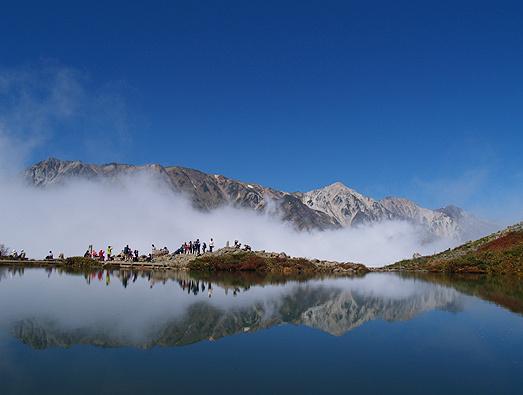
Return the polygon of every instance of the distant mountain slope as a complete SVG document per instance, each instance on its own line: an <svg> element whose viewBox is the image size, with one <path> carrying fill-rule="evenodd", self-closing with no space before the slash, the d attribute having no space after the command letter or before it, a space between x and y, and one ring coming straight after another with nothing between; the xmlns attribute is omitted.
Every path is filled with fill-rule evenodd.
<svg viewBox="0 0 523 395"><path fill-rule="evenodd" d="M25 177L30 184L41 187L48 187L65 183L69 180L81 179L115 181L122 176L131 176L146 173L155 176L175 193L183 193L191 200L195 208L202 210L210 210L227 205L246 208L261 212L269 211L303 230L325 230L390 220L403 220L422 227L430 237L448 237L458 240L471 239L492 231L492 227L460 209L452 206L436 210L432 210L420 207L410 200L398 198L388 198L378 201L363 195L338 182L334 184L305 193L299 192L291 193L280 191L253 183L240 182L220 175L207 174L197 170L174 166L166 167L155 164L140 166L113 163L101 165L86 164L79 161L65 161L50 158L34 165L25 171Z"/></svg>
<svg viewBox="0 0 523 395"><path fill-rule="evenodd" d="M401 261L386 267L391 270L440 272L457 273L481 273L504 274L514 274L523 276L523 222L478 240L469 242L456 248L447 250L441 253L430 256Z"/></svg>

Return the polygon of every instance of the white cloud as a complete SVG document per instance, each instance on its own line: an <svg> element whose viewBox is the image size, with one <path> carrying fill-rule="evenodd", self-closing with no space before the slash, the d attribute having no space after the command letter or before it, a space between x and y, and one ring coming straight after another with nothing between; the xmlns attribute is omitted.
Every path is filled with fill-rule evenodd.
<svg viewBox="0 0 523 395"><path fill-rule="evenodd" d="M288 224L268 215L259 215L251 211L226 207L207 213L194 210L184 196L174 195L147 176L121 180L117 185L78 181L46 191L29 187L12 175L21 171L30 153L44 141L56 137L53 128L68 125L74 130L74 126L88 120L101 134L114 129L125 136L125 111L118 96L103 91L93 94L86 89L86 77L71 69L49 66L38 70L30 69L14 72L0 72L0 221L0 241L16 249L24 248L32 257L43 257L50 250L71 255L83 254L90 243L97 248L104 248L109 244L118 249L127 244L142 251L148 251L151 243L176 249L183 241L199 238L206 241L212 236L220 247L236 238L258 249L285 252L294 256L360 262L371 265L380 265L411 256L414 252L429 253L448 246L446 241L433 245L421 244L421 232L409 224L398 222L386 222L357 228L320 232L297 232ZM75 141L88 146L92 135L88 133L79 134ZM105 151L110 155L118 155L118 152Z"/></svg>
<svg viewBox="0 0 523 395"><path fill-rule="evenodd" d="M8 136L11 144L16 144L16 155L9 155L9 161L4 160L4 164L18 162L24 163L32 152L45 143L51 145L56 140L63 140L70 144L92 153L97 157L105 155L113 159L119 152L111 152L106 144L101 152L99 141L111 141L113 147L130 141L130 121L124 98L120 92L120 87L115 85L95 85L86 74L74 69L47 62L40 65L14 69L0 69L0 136ZM68 150L58 149L55 155L67 154ZM10 154L10 150L1 150L4 155ZM0 148L7 143L0 141Z"/></svg>
<svg viewBox="0 0 523 395"><path fill-rule="evenodd" d="M0 206L2 226L0 230L0 240L11 247L19 249L24 248L31 255L41 257L51 250L69 255L81 255L91 243L97 248L104 248L109 244L121 249L126 243L142 251L149 251L151 244L176 248L184 241L197 239L208 240L211 236L215 239L218 246L224 246L227 241L240 240L260 250L283 251L294 256L360 262L375 266L411 256L414 252L431 253L448 245L446 241L431 245L421 243L421 234L414 226L401 222L388 222L348 229L330 231L296 232L291 225L268 215L260 215L248 210L226 207L207 213L193 209L185 197L164 189L156 181L145 174L131 178L124 178L113 184L84 181L73 181L64 185L45 190L26 186L18 182L3 183L2 189L10 193L0 193Z"/></svg>

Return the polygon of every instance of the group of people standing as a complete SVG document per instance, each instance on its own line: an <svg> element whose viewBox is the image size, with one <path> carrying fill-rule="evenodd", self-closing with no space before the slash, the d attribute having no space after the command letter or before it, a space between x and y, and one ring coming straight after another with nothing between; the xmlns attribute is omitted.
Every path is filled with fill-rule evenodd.
<svg viewBox="0 0 523 395"><path fill-rule="evenodd" d="M211 238L208 244L205 242L200 242L199 238L194 241L184 242L179 249L175 251L175 255L178 254L194 254L199 255L203 253L204 254L208 251L212 253L215 245L213 238Z"/></svg>
<svg viewBox="0 0 523 395"><path fill-rule="evenodd" d="M169 254L167 247L157 250L153 243L152 248L152 253L140 257L138 249L131 249L127 244L123 249L119 255L113 255L113 247L109 244L106 249L97 250L90 244L84 255L85 258L89 258L101 261L113 261L115 258L127 261L132 261L136 262L142 259L150 262L155 255L163 255ZM185 242L175 251L173 255L180 254L193 254L197 255L204 254L207 252L213 252L215 245L213 238L210 238L209 242L200 242L200 238L193 241ZM10 253L2 253L0 249L0 257L5 256L9 258L23 260L27 259L26 256L26 252L22 249L19 254L15 249ZM49 251L44 260L55 260L54 255L52 251ZM60 252L58 259L64 259L64 254Z"/></svg>
<svg viewBox="0 0 523 395"><path fill-rule="evenodd" d="M126 245L122 251L123 257L125 261L132 261L137 262L139 259L139 252L137 249L133 250L128 246L130 245Z"/></svg>
<svg viewBox="0 0 523 395"><path fill-rule="evenodd" d="M114 260L114 258L112 252L112 246L108 246L106 250L101 249L98 251L91 246L90 244L84 255L85 258L91 258L91 259L103 261L108 260Z"/></svg>
<svg viewBox="0 0 523 395"><path fill-rule="evenodd" d="M113 248L111 245L107 246L106 250L101 249L98 251L95 249L90 244L84 255L85 258L89 258L101 261L112 261L116 258L113 254ZM119 257L126 261L138 261L139 254L138 250L133 250L126 244Z"/></svg>
<svg viewBox="0 0 523 395"><path fill-rule="evenodd" d="M213 238L211 238L208 244L197 239L194 241L184 242L179 249L174 252L174 255L179 254L192 254L199 255L208 251L212 253L215 245ZM152 248L152 253L146 256L140 257L138 249L132 249L127 244L116 258L127 261L132 261L136 262L142 258L149 262L156 255L162 253L169 254L167 247L158 250L153 243ZM98 251L90 244L84 255L84 257L102 261L113 261L116 257L113 254L113 248L110 244L105 251L101 249Z"/></svg>

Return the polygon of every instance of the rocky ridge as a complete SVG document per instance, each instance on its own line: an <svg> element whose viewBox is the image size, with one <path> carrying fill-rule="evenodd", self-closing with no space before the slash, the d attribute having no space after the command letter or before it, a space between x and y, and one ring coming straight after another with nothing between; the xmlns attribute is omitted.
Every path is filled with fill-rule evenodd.
<svg viewBox="0 0 523 395"><path fill-rule="evenodd" d="M445 237L463 241L483 236L493 230L493 226L482 221L454 206L433 210L424 208L407 199L390 197L378 201L363 195L339 182L308 192L288 192L280 191L254 183L247 183L231 179L221 175L209 174L197 170L175 166L166 167L155 164L136 166L112 163L100 165L88 164L78 161L66 161L50 158L32 166L25 171L24 175L29 184L39 187L50 187L63 184L72 180L103 180L107 182L117 182L122 177L133 177L142 174L156 177L157 181L168 188L175 194L180 193L188 197L195 208L202 210L211 210L228 205L235 207L251 209L257 212L267 212L295 225L299 230L323 230L350 227L389 220L408 221L426 232L428 238L435 237Z"/></svg>

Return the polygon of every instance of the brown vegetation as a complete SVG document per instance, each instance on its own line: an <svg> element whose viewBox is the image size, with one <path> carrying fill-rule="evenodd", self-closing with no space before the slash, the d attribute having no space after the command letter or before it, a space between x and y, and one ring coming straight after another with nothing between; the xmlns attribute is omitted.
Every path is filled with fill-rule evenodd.
<svg viewBox="0 0 523 395"><path fill-rule="evenodd" d="M475 273L498 274L512 274L523 276L523 230L519 225L506 230L466 244L452 250L448 250L436 255L401 261L386 267L387 270L441 272L452 273Z"/></svg>
<svg viewBox="0 0 523 395"><path fill-rule="evenodd" d="M515 247L519 245L523 245L523 232L513 232L505 235L499 238L493 240L479 247L479 251L501 251L509 249Z"/></svg>
<svg viewBox="0 0 523 395"><path fill-rule="evenodd" d="M188 264L189 269L195 271L219 271L240 272L244 271L261 272L270 272L274 271L289 272L300 272L311 271L315 268L311 262L301 258L297 258L263 257L252 252L243 252L239 253L233 253L214 256L214 255L205 256L197 258Z"/></svg>
<svg viewBox="0 0 523 395"><path fill-rule="evenodd" d="M65 263L68 266L100 266L104 263L99 261L89 258L77 256L78 257L72 257L66 258Z"/></svg>
<svg viewBox="0 0 523 395"><path fill-rule="evenodd" d="M282 254L277 255L275 254L251 252L235 251L214 255L208 255L197 258L188 263L188 269L192 271L206 272L243 272L278 273L284 275L306 274L319 273L342 273L349 274L364 273L369 270L363 265L347 263L338 263L315 261L308 260L304 258L292 258Z"/></svg>

